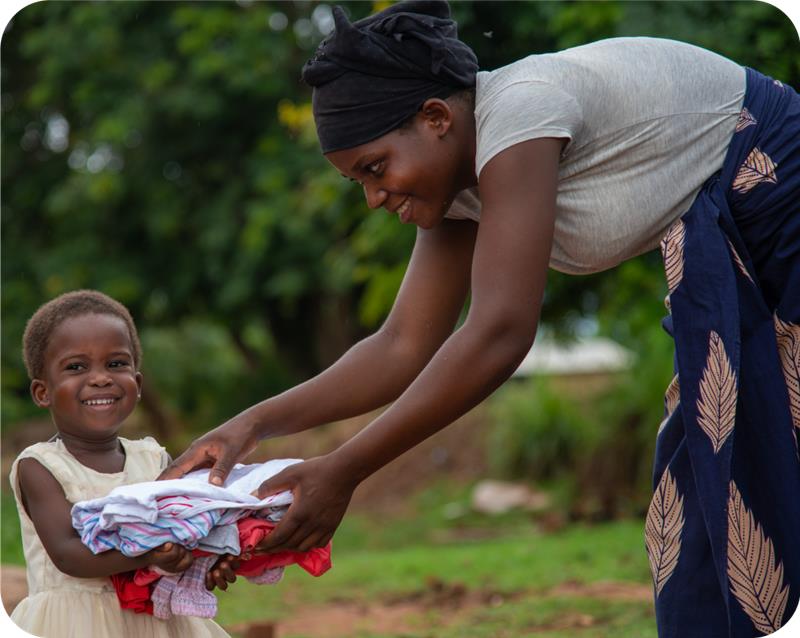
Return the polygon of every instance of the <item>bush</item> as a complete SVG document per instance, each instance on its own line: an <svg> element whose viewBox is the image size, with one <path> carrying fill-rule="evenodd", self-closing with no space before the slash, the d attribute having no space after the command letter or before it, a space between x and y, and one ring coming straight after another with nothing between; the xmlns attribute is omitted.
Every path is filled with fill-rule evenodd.
<svg viewBox="0 0 800 638"><path fill-rule="evenodd" d="M626 515L642 515L651 497L651 471L657 430L663 416L663 394L672 376L672 340L657 326L642 332L635 350L639 354L633 367L606 391L594 397L555 391L551 382L542 377L508 383L491 400L489 410L492 425L488 453L491 470L504 478L548 483L559 490L563 506L573 518L606 519Z"/></svg>
<svg viewBox="0 0 800 638"><path fill-rule="evenodd" d="M504 477L514 479L557 480L572 472L586 454L596 443L597 433L593 428L591 421L582 414L572 399L553 391L545 377L533 377L522 381L512 381L504 386L490 403L490 416L494 424L489 439L489 463L494 472Z"/></svg>

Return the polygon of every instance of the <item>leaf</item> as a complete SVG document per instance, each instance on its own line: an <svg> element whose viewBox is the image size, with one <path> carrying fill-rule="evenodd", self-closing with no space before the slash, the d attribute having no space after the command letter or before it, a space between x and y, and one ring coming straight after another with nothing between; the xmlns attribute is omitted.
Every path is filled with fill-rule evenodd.
<svg viewBox="0 0 800 638"><path fill-rule="evenodd" d="M711 331L709 341L709 350L699 386L699 398L697 402L698 413L698 423L711 441L716 455L734 428L737 393L736 379L722 341L716 331Z"/></svg>
<svg viewBox="0 0 800 638"><path fill-rule="evenodd" d="M757 124L757 121L745 106L742 110L738 118L737 122L735 126L735 132L739 132L752 125Z"/></svg>
<svg viewBox="0 0 800 638"><path fill-rule="evenodd" d="M756 147L754 147L740 168L733 182L732 189L740 193L747 193L757 185L762 182L766 182L775 184L778 180L775 174L775 169L777 165L768 155Z"/></svg>
<svg viewBox="0 0 800 638"><path fill-rule="evenodd" d="M800 325L782 321L775 313L774 319L776 336L779 354L789 396L792 420L795 427L800 429Z"/></svg>
<svg viewBox="0 0 800 638"><path fill-rule="evenodd" d="M746 267L732 243L728 239L728 244L735 263L741 272L754 284L753 280Z"/></svg>
<svg viewBox="0 0 800 638"><path fill-rule="evenodd" d="M653 495L648 511L645 528L645 542L657 597L660 593L675 569L681 551L681 536L685 521L683 511L683 497L679 494L675 479L667 467Z"/></svg>
<svg viewBox="0 0 800 638"><path fill-rule="evenodd" d="M728 508L728 574L731 591L758 630L765 634L771 634L781 627L784 611L788 600L789 588L783 581L783 563L775 564L776 558L772 542L763 532L751 513L745 506L741 495L734 481L731 481Z"/></svg>
<svg viewBox="0 0 800 638"><path fill-rule="evenodd" d="M685 225L683 221L679 219L669 229L661 242L661 248L665 266L666 277L670 294L674 291L680 283L683 277L684 257Z"/></svg>
<svg viewBox="0 0 800 638"><path fill-rule="evenodd" d="M665 401L665 415L658 430L659 434L663 429L669 417L673 414L679 403L680 397L680 393L678 375L675 375L666 390L664 399Z"/></svg>

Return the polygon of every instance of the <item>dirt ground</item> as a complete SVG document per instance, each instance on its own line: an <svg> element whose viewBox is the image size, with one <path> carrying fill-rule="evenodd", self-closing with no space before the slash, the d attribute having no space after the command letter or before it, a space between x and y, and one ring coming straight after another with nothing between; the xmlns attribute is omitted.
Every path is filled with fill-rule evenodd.
<svg viewBox="0 0 800 638"><path fill-rule="evenodd" d="M10 614L13 609L27 594L27 586L25 568L20 566L12 565L2 565L0 568L0 594L6 612Z"/></svg>
<svg viewBox="0 0 800 638"><path fill-rule="evenodd" d="M586 584L566 582L547 592L517 592L513 594L479 590L470 591L461 585L431 580L425 589L400 599L365 605L345 601L304 609L304 614L278 623L250 623L227 627L229 631L245 638L279 638L290 635L305 635L317 638L348 638L361 632L404 634L419 629L418 622L429 610L438 610L439 627L457 624L477 609L500 606L509 601L535 596L575 597L648 602L652 599L652 587L635 583L605 582ZM598 621L589 614L569 613L558 618L557 625L540 628L542 632L592 627Z"/></svg>
<svg viewBox="0 0 800 638"><path fill-rule="evenodd" d="M348 638L360 632L389 633L403 634L419 628L413 621L432 609L447 611L445 624L454 624L478 608L500 606L510 600L518 600L535 594L530 592L502 593L486 590L469 591L462 585L431 580L424 589L411 595L371 604L360 604L349 601L341 601L304 608L304 613L277 623L264 623L252 622L226 627L229 632L244 638L279 638L290 635L305 635L317 638ZM647 602L652 599L652 587L638 583L604 582L586 584L568 581L545 593L537 592L536 596L574 597ZM2 570L2 597L7 613L26 595L25 568L3 565ZM548 627L549 630L591 627L596 620L589 614L571 613L560 618L557 626Z"/></svg>

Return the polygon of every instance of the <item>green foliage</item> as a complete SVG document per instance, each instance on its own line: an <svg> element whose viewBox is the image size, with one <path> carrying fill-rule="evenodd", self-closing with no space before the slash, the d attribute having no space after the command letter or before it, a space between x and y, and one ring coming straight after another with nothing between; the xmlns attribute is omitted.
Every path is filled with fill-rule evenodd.
<svg viewBox="0 0 800 638"><path fill-rule="evenodd" d="M594 425L574 404L571 398L552 389L546 378L532 377L523 381L509 381L490 401L490 411L493 427L489 441L489 462L494 471L509 478L529 478L546 481L563 478L574 472L581 460L596 444L598 432Z"/></svg>
<svg viewBox="0 0 800 638"><path fill-rule="evenodd" d="M385 319L406 265L414 233L389 215L366 213L360 189L339 177L320 156L310 115L310 91L299 80L299 70L330 22L327 2L133 2L118 3L76 2L30 4L14 17L2 39L2 271L2 420L7 427L33 414L18 350L24 323L40 303L61 292L81 287L98 288L128 304L143 331L181 330L189 318L210 327L216 341L217 370L237 379L211 385L238 388L214 410L206 404L209 379L195 373L190 355L146 369L156 392L179 394L166 400L189 411L184 420L200 430L289 383L312 374ZM544 52L616 35L661 35L697 43L797 86L800 82L800 50L795 27L776 7L760 2L487 2L453 2L461 37L475 49L483 68L492 69L531 53ZM543 318L568 335L587 317L626 342L662 310L654 291L663 277L659 260L647 256L613 272L585 277L550 276ZM344 2L355 19L386 3ZM165 340L153 339L147 360L166 360L156 351ZM257 334L270 347L252 346L247 335ZM629 300L621 313L619 299ZM194 340L177 340L190 348Z"/></svg>
<svg viewBox="0 0 800 638"><path fill-rule="evenodd" d="M241 350L231 343L229 334L223 327L203 320L187 319L176 327L156 327L145 330L141 336L144 350L147 354L143 366L143 373L148 383L151 376L158 381L158 389L164 400L164 405L172 414L189 415L202 423L213 423L233 413L249 397L258 392L277 392L288 382L285 372L279 368L270 369L268 364L276 362L274 348L267 335L256 325L242 337L247 341L247 350L255 355L259 362L259 374L253 378ZM180 370L181 374L172 374L173 370Z"/></svg>
<svg viewBox="0 0 800 638"><path fill-rule="evenodd" d="M310 116L308 88L298 82L299 69L320 33L300 38L291 26L309 18L314 7L279 3L166 3L128 2L121 5L82 3L30 5L17 15L3 40L4 182L14 186L3 190L3 329L4 423L11 423L30 413L18 349L25 321L40 303L63 291L83 287L100 288L128 305L143 330L168 331L191 317L207 326L218 342L215 387L236 386L214 410L205 408L209 380L196 374L196 355L177 356L177 347L196 347L196 339L151 339L150 361L172 357L170 365L148 366L154 392L179 394L168 399L183 408L196 429L205 429L232 412L318 370L325 361L322 352L340 351L383 319L399 284L399 276L389 277L407 258L414 235L385 215L364 215L360 193L328 166L319 153ZM341 342L327 344L325 308L336 300L353 319L341 323ZM244 334L256 330L274 345L268 353L249 347ZM285 13L288 29L268 28L271 15ZM247 362L246 371L230 364L236 359ZM243 375L261 383L240 382Z"/></svg>
<svg viewBox="0 0 800 638"><path fill-rule="evenodd" d="M0 494L0 517L2 521L0 528L0 560L5 564L25 565L22 547L19 518L14 497L8 490L3 490Z"/></svg>
<svg viewBox="0 0 800 638"><path fill-rule="evenodd" d="M538 481L555 486L562 500L561 506L577 517L602 518L640 513L645 510L651 494L651 471L656 433L664 412L663 395L672 376L672 341L656 322L638 330L633 351L638 353L634 365L600 395L587 397L564 391L555 392L546 378L533 377L524 381L511 381L490 399L491 431L488 451L493 472L509 478Z"/></svg>

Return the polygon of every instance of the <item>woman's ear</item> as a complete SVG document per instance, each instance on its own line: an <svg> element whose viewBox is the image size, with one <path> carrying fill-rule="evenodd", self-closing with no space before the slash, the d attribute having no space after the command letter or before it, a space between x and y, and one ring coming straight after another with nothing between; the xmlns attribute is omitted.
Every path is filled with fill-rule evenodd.
<svg viewBox="0 0 800 638"><path fill-rule="evenodd" d="M423 121L427 126L433 128L439 137L443 137L449 130L453 122L454 112L450 104L445 100L438 98L430 98L424 102L420 110L420 114Z"/></svg>
<svg viewBox="0 0 800 638"><path fill-rule="evenodd" d="M51 403L48 390L45 382L39 379L33 379L30 386L30 392L33 400L37 407L44 408L49 408Z"/></svg>

